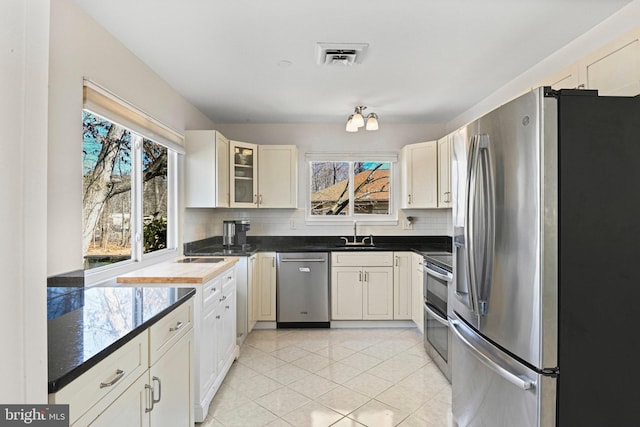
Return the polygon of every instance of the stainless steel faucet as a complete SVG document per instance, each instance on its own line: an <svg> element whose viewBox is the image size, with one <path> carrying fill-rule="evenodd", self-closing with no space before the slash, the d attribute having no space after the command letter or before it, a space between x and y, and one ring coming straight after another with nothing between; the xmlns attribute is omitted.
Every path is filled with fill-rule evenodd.
<svg viewBox="0 0 640 427"><path fill-rule="evenodd" d="M357 241L357 221L354 221L353 224L353 228L354 236L353 242L356 243Z"/></svg>

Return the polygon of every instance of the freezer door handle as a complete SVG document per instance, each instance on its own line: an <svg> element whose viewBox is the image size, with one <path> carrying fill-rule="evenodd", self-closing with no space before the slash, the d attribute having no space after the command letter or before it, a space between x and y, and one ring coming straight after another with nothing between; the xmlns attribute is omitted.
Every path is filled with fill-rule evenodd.
<svg viewBox="0 0 640 427"><path fill-rule="evenodd" d="M510 383L523 390L528 390L536 387L536 382L528 378L516 374L510 371L493 360L489 356L478 349L465 337L465 332L462 325L459 320L455 320L451 319L450 322L453 331L460 340L480 362L495 372Z"/></svg>
<svg viewBox="0 0 640 427"><path fill-rule="evenodd" d="M326 262L326 260L322 258L285 258L281 259L281 262Z"/></svg>

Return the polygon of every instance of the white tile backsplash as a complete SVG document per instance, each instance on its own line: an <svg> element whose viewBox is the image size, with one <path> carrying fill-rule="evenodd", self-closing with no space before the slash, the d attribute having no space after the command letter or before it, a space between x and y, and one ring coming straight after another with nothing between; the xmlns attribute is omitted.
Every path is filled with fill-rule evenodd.
<svg viewBox="0 0 640 427"><path fill-rule="evenodd" d="M299 236L314 235L352 235L353 231L352 222L333 225L310 223L306 221L304 209L202 209L185 209L184 232L184 242L188 242L222 234L222 221L229 219L249 219L251 223L251 229L247 235ZM385 225L370 225L363 221L358 222L358 236L371 234L375 235L428 235L439 236L452 234L452 226L451 209L429 209L425 210L399 210L397 224ZM412 230L403 229L403 225L407 216L414 217Z"/></svg>

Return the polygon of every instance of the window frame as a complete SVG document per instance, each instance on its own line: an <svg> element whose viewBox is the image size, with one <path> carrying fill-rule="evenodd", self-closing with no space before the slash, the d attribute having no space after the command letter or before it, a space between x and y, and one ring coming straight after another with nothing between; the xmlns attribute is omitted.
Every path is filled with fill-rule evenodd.
<svg viewBox="0 0 640 427"><path fill-rule="evenodd" d="M165 135L169 135L173 140L161 136L157 130L162 125L154 119L153 123L156 128L146 131L144 127L138 126L127 126L132 121L120 120L122 111L129 111L135 121L136 114L148 121L152 119L148 116L101 88L98 95L103 96L108 95L108 101L117 103L123 110L109 114L108 108L93 108L95 104L85 100L82 110L122 127L131 133L131 180L131 255L129 259L102 266L84 270L85 280L85 285L90 285L112 280L117 276L136 269L159 262L175 258L178 254L179 234L179 204L178 183L180 161L179 157L185 153L182 145L175 143L183 136L168 128L164 129ZM142 180L143 166L143 142L144 138L167 149L167 247L153 252L144 253L143 232L143 184ZM85 96L88 87L94 89L97 87L85 81Z"/></svg>
<svg viewBox="0 0 640 427"><path fill-rule="evenodd" d="M397 168L398 157L397 153L382 152L384 153L306 153L305 158L307 171L306 176L307 180L305 194L305 224L310 225L326 225L351 224L355 221L372 225L398 225L397 193L399 178ZM312 175L313 171L312 162L349 162L349 215L311 215ZM354 208L354 165L358 162L389 162L389 214L356 214Z"/></svg>

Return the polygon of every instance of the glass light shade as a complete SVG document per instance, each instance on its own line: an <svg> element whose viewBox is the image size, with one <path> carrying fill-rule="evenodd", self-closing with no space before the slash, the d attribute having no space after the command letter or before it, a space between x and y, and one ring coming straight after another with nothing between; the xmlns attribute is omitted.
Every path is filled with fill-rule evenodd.
<svg viewBox="0 0 640 427"><path fill-rule="evenodd" d="M363 127L365 125L363 116L358 112L357 112L352 115L352 121L357 128Z"/></svg>
<svg viewBox="0 0 640 427"><path fill-rule="evenodd" d="M346 125L346 131L349 132L357 132L359 127L355 126L353 119L353 115L350 115Z"/></svg>
<svg viewBox="0 0 640 427"><path fill-rule="evenodd" d="M379 126L377 116L375 113L371 113L367 116L366 129L367 131L371 131L378 130Z"/></svg>

